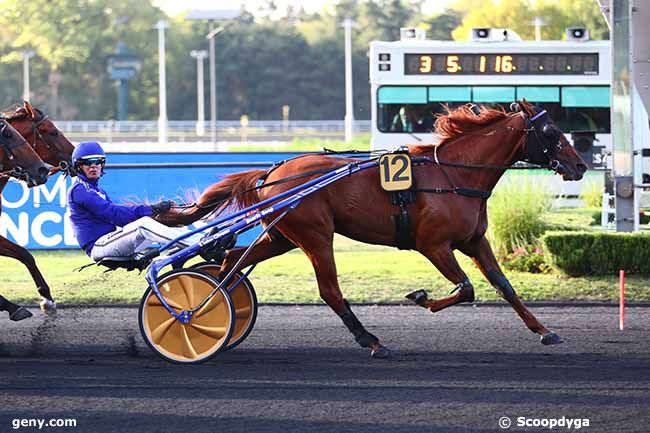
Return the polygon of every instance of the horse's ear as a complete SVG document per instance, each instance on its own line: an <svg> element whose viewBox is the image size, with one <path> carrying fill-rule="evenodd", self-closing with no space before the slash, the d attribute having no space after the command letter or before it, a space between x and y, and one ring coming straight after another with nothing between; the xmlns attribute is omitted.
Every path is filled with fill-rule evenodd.
<svg viewBox="0 0 650 433"><path fill-rule="evenodd" d="M36 113L34 109L28 101L24 100L23 102L25 110L26 110L27 114L31 116L32 120L36 118Z"/></svg>
<svg viewBox="0 0 650 433"><path fill-rule="evenodd" d="M521 107L519 103L517 102L512 102L509 107L511 112L519 112L521 111Z"/></svg>

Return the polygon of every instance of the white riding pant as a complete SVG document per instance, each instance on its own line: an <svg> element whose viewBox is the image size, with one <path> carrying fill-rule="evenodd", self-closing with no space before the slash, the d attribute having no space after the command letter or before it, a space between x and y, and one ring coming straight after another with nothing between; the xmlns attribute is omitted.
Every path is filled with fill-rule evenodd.
<svg viewBox="0 0 650 433"><path fill-rule="evenodd" d="M106 257L127 257L140 252L150 247L155 244L164 244L188 232L187 229L181 228L169 227L149 217L143 217L99 238L96 242L91 251L91 257L94 261L98 261ZM179 247L186 247L200 241L202 234L198 233L178 242Z"/></svg>

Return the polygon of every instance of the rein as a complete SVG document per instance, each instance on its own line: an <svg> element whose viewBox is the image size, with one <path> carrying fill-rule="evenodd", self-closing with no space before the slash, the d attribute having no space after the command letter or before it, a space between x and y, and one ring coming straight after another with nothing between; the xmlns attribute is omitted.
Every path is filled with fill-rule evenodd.
<svg viewBox="0 0 650 433"><path fill-rule="evenodd" d="M455 186L449 175L443 168L448 167L475 169L506 170L512 168L512 164L506 165L482 164L442 161L438 158L437 151L439 146L433 146L433 159L426 157L411 157L415 163L429 163L440 166L442 172L452 188L414 188L410 191L440 194L451 193L473 198L488 199L493 192L470 188L464 188ZM336 152L326 148L324 152L298 156L275 164L264 173L258 180L258 185L241 193L245 193L307 177L332 171L332 169L320 169L294 175L267 183L263 183L272 172L288 161L307 156L318 155L347 154L364 154L373 155L380 151L361 151L353 150ZM533 132L537 141L541 144L544 154L548 154L548 148L544 145L544 141L540 136L533 122L547 115L547 110L542 110L529 118L522 113L528 127L520 129L510 126L494 129L486 133L463 133L463 136L471 135L488 137L504 131L521 131L524 135L524 155L527 156L528 136ZM173 206L177 208L185 208L197 207L201 209L214 207L230 199L224 199L202 205L196 203L185 205ZM541 168L556 170L553 161L549 157L549 164L531 164ZM372 157L369 161L375 160L380 157ZM214 211L222 212L225 207ZM562 150L560 145L557 150Z"/></svg>

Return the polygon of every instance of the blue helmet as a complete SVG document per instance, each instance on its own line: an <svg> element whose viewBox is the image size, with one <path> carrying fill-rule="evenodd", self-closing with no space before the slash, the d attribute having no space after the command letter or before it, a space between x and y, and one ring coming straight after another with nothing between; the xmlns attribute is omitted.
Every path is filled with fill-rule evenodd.
<svg viewBox="0 0 650 433"><path fill-rule="evenodd" d="M102 169L102 175L104 171L103 169L105 158L106 158L104 150L98 142L91 141L89 142L83 142L78 144L75 148L72 154L72 163L73 167L72 174L73 176L81 172L81 162L86 159L99 158L101 159Z"/></svg>
<svg viewBox="0 0 650 433"><path fill-rule="evenodd" d="M74 165L77 165L78 161L87 158L105 158L106 156L104 150L98 142L91 141L80 143L76 146L72 154L72 161Z"/></svg>

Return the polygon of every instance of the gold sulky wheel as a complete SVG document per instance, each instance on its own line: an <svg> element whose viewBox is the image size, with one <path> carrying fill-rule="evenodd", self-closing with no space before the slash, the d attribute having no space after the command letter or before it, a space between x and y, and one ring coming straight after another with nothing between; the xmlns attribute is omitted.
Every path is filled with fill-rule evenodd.
<svg viewBox="0 0 650 433"><path fill-rule="evenodd" d="M231 298L224 289L220 289L202 308L195 312L189 323L183 324L169 313L149 286L143 295L139 311L139 322L142 335L148 346L158 355L169 362L185 364L197 364L208 360L226 348L235 327L235 311ZM167 273L159 278L158 286L166 302L178 312L195 308L218 286L217 281L207 273L194 269L179 269Z"/></svg>
<svg viewBox="0 0 650 433"><path fill-rule="evenodd" d="M229 293L234 305L236 318L233 334L225 350L229 350L234 348L246 339L254 327L257 315L258 303L254 287L248 279L244 278L240 284ZM221 266L214 262L202 262L191 267L206 272L215 278L219 276ZM239 271L232 277L231 284L236 282L242 275Z"/></svg>

